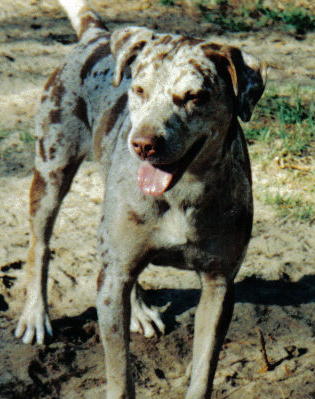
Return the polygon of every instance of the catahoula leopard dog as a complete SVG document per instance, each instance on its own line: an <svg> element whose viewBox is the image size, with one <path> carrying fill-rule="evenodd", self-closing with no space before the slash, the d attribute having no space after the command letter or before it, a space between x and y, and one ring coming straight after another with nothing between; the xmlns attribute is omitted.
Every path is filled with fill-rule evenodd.
<svg viewBox="0 0 315 399"><path fill-rule="evenodd" d="M15 334L28 344L34 340L43 344L46 334L53 334L47 310L47 280L49 257L49 242L59 208L81 163L92 147L96 158L100 160L106 188L98 237L102 269L98 279L97 310L106 363L106 399L132 399L136 397L129 364L129 329L151 336L156 328L163 332L164 326L159 314L148 307L141 298L141 290L136 281L138 274L150 263L197 271L200 277L202 290L196 313L191 377L186 399L210 399L220 349L230 322L233 309L233 281L244 257L251 233L253 212L250 163L245 139L237 117L247 122L265 87L266 67L254 57L230 46L180 35L158 33L143 27L125 27L109 33L100 18L88 8L83 0L58 0L66 11L80 39L61 67L51 75L45 86L36 123L36 157L34 175L30 190L31 239L27 265L27 299Z"/></svg>

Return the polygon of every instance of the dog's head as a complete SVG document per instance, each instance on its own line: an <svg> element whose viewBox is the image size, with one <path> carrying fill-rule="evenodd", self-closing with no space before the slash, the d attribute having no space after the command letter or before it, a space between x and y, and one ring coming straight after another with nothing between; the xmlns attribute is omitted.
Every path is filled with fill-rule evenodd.
<svg viewBox="0 0 315 399"><path fill-rule="evenodd" d="M215 44L207 41L175 35L159 34L145 28L129 27L114 32L111 39L111 49L116 61L116 69L113 84L118 86L127 67L131 68L132 82L128 93L130 115L132 126L129 136L129 149L145 162L140 168L138 177L140 186L146 194L159 195L171 187L176 179L197 156L206 141L217 144L223 141L232 119L237 115L244 121L249 121L255 105L263 93L266 76L266 67L255 58L233 47Z"/></svg>

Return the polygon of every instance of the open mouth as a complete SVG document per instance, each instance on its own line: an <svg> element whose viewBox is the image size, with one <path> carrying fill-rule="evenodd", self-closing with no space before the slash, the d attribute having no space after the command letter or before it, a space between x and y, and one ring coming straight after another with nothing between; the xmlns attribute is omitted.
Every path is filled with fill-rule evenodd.
<svg viewBox="0 0 315 399"><path fill-rule="evenodd" d="M147 195L158 196L162 194L173 187L181 177L189 165L198 154L205 143L206 137L200 137L190 148L183 157L174 163L166 164L152 164L147 161L142 163L138 170L138 184L142 192Z"/></svg>

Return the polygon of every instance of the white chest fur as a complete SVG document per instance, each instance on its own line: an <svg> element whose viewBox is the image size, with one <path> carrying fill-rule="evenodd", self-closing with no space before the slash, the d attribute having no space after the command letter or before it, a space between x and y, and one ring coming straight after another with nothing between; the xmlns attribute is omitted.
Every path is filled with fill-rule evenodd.
<svg viewBox="0 0 315 399"><path fill-rule="evenodd" d="M153 238L155 243L163 247L167 247L177 245L185 245L189 239L195 236L194 228L191 222L191 213L189 210L185 212L184 210L176 207L172 207L167 211L159 221L156 227Z"/></svg>

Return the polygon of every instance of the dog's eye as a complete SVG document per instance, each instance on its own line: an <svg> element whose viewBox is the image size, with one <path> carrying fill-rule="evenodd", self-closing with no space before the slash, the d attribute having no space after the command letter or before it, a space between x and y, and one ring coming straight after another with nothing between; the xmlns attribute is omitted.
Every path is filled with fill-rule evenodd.
<svg viewBox="0 0 315 399"><path fill-rule="evenodd" d="M134 86L132 89L132 91L136 94L140 96L143 96L144 94L144 89L140 86Z"/></svg>
<svg viewBox="0 0 315 399"><path fill-rule="evenodd" d="M189 105L201 106L205 104L209 101L210 97L210 93L205 90L201 90L193 94L191 91L186 92L184 96L182 97L177 95L173 95L173 102L177 105L181 107L191 106Z"/></svg>
<svg viewBox="0 0 315 399"><path fill-rule="evenodd" d="M201 90L196 93L194 93L188 92L185 96L184 101L184 105L189 103L190 102L197 106L201 106L205 104L209 101L210 97L210 95L208 91L204 90Z"/></svg>

